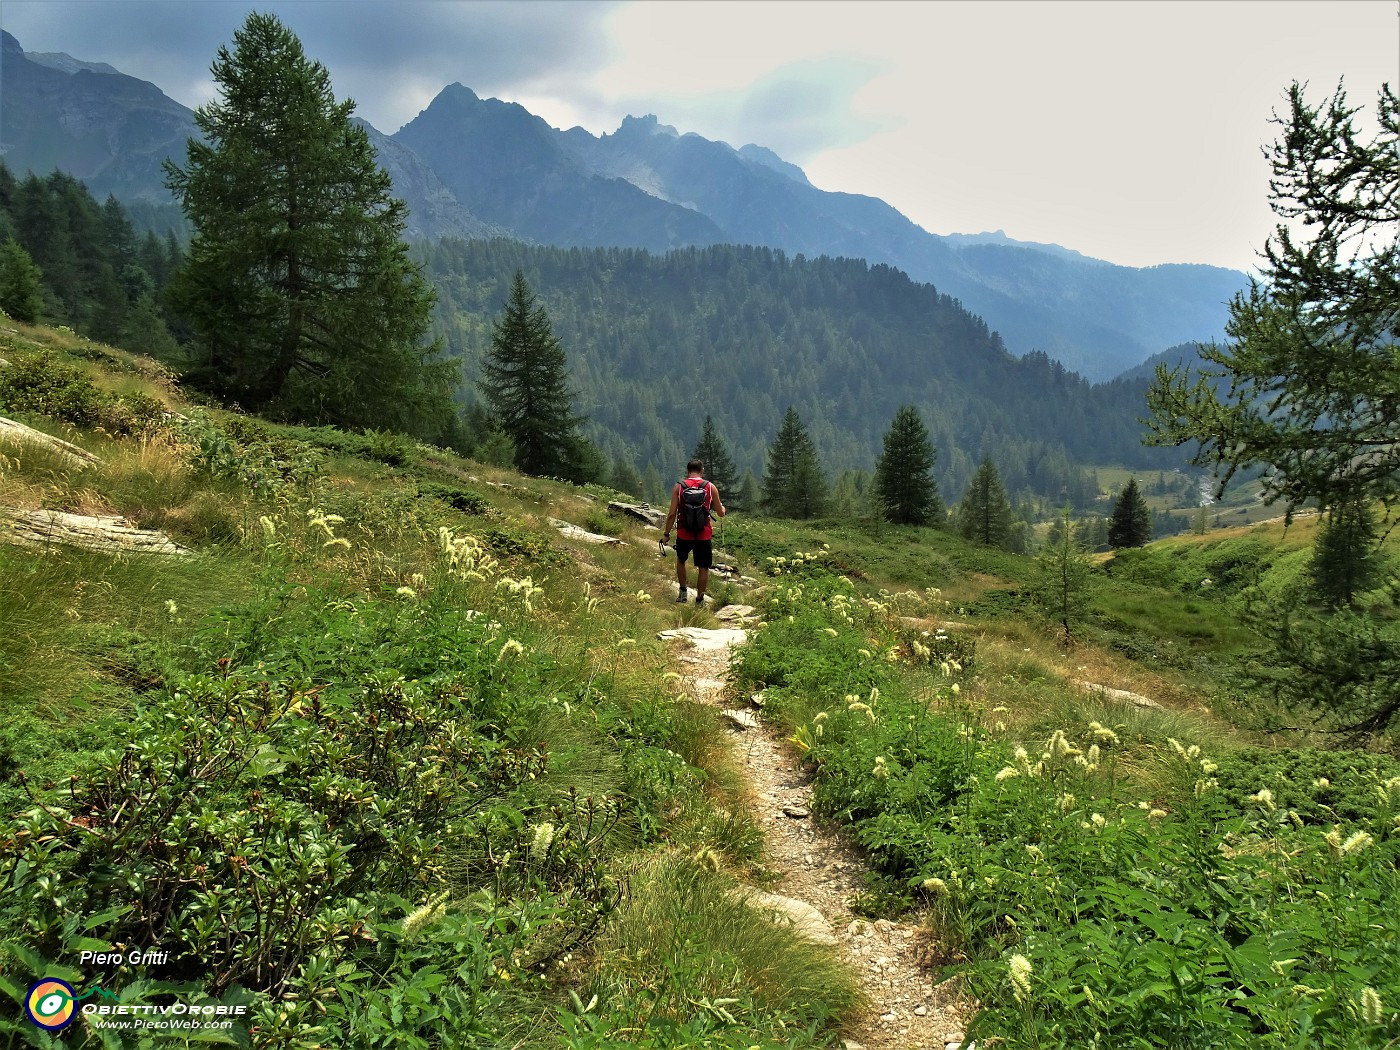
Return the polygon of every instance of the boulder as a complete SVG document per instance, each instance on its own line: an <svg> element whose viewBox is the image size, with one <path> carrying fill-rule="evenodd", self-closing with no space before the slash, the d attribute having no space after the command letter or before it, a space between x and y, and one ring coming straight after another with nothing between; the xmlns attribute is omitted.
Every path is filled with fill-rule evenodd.
<svg viewBox="0 0 1400 1050"><path fill-rule="evenodd" d="M596 545L613 544L619 544L623 541L613 537L589 532L568 522L553 518L549 518L549 523L561 532L565 537Z"/></svg>
<svg viewBox="0 0 1400 1050"><path fill-rule="evenodd" d="M15 443L41 445L56 451L68 462L76 468L84 468L102 462L99 458L74 444L33 429L25 425L0 416L0 440L8 440Z"/></svg>
<svg viewBox="0 0 1400 1050"><path fill-rule="evenodd" d="M636 504L619 501L609 501L608 510L632 517L648 525L659 528L664 522L667 514L666 510L655 509L646 503Z"/></svg>
<svg viewBox="0 0 1400 1050"><path fill-rule="evenodd" d="M0 509L0 537L25 545L46 546L56 544L117 553L146 553L184 556L189 550L176 544L164 533L136 528L117 516L86 516L46 510L10 511Z"/></svg>

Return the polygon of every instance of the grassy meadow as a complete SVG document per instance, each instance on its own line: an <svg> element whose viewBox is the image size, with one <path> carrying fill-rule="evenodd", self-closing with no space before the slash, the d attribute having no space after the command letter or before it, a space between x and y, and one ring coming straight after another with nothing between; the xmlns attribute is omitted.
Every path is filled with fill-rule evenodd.
<svg viewBox="0 0 1400 1050"><path fill-rule="evenodd" d="M733 890L764 878L764 855L747 788L716 710L689 700L658 630L717 624L710 609L673 606L654 531L607 511L608 490L524 477L392 435L277 425L190 402L169 375L149 362L56 330L9 325L0 331L0 413L76 444L101 460L81 469L49 449L0 439L0 508L115 515L168 534L191 553L172 558L0 543L0 1032L16 1046L156 1046L156 1034L114 1033L85 1013L60 1037L40 1032L20 1012L30 983L47 975L129 1007L185 999L243 1011L228 1043L261 1047L834 1047L864 1003L842 960L746 907ZM1241 673L1263 650L1241 609L1257 593L1284 593L1307 567L1308 520L1178 537L1098 562L1078 643L1068 649L1032 610L1033 560L973 547L944 532L857 521L785 522L733 515L717 544L756 584L715 582L714 598L760 605L766 621L735 659L736 690L765 690L765 712L812 768L819 816L848 826L873 867L861 913L912 918L924 927L929 965L982 1005L969 1035L982 1047L1386 1047L1400 1036L1400 769L1392 739L1360 752L1309 730ZM80 953L117 947L168 950L164 963L85 968ZM619 545L581 547L560 537L551 517L620 539Z"/></svg>

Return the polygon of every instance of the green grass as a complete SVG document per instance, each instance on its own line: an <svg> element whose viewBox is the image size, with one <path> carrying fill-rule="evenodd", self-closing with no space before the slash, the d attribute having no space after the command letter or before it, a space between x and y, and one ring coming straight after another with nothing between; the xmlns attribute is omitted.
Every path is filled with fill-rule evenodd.
<svg viewBox="0 0 1400 1050"><path fill-rule="evenodd" d="M835 958L743 905L738 880L765 877L747 783L715 710L686 698L656 631L684 624L715 626L714 610L672 605L673 562L655 556L656 531L604 510L607 492L523 477L388 436L280 426L186 405L165 376L122 353L35 328L21 350L44 345L81 374L59 409L87 410L121 394L161 397L191 422L110 437L31 412L25 419L93 449L104 466L76 472L49 451L0 447L0 505L118 513L176 536L195 556L162 560L0 546L1 842L29 802L16 771L37 791L100 767L103 748L123 747L155 767L202 734L225 733L229 684L247 718L247 772L178 797L205 800L201 819L237 822L272 798L285 816L333 835L344 816L296 777L271 775L293 753L324 754L368 732L374 751L317 770L341 796L398 806L444 770L436 728L461 720L464 767L477 771L452 794L473 801L472 835L409 821L378 831L419 859L393 874L425 873L388 896L347 890L342 904L377 940L346 940L328 965L350 965L342 998L328 997L311 967L286 1018L265 1017L287 1047L311 1045L292 1021L323 1018L336 1046L443 1037L433 1007L413 990L432 980L461 1015L452 1038L528 1046L827 1046L860 999ZM1242 925L1276 914L1271 897L1256 898L1220 822L1237 819L1256 744L1290 749L1307 735L1246 731L1266 704L1230 676L1259 643L1241 623L1239 603L1249 587L1280 594L1304 572L1310 523L1180 537L1115 557L1097 574L1092 618L1069 650L1025 602L1032 561L969 544L945 531L836 520L791 523L735 514L716 543L759 588L712 579L711 598L757 604L801 583L734 668L741 690L769 685L766 711L813 754L828 811L847 814L884 876L863 908L919 905L967 962L996 1035L1047 1046L1056 1017L1089 1024L1092 1012L1060 986L1036 988L1044 1028L1018 1029L1004 988L1005 952L1026 952L1043 975L1075 976L1067 937L1085 959L1107 958L1087 907L1069 918L1046 886L1087 879L1096 895L1143 893L1140 874L1206 864ZM1134 868L1100 868L1089 814L1122 816L1115 849L1137 850L1138 802L1164 803L1174 819L1195 804L1175 742L1220 762L1230 794L1222 814L1196 813L1197 856L1177 836ZM996 778L1020 743L1036 758L1058 729L1086 746L1094 723L1116 733L1111 780L1086 778L1071 814L1052 805L1070 784L1049 781L1004 812ZM1361 814L1355 792L1375 789L1369 768L1334 773L1336 792L1300 789L1295 808ZM439 925L409 944L398 921L433 894L438 870L455 895ZM332 699L354 716L328 736L280 724ZM1313 841L1275 876L1310 894L1321 847ZM619 537L620 546L575 547L547 523L552 516ZM969 887L955 909L918 888L953 866ZM1326 754L1269 763L1271 776L1325 779ZM1065 857L1053 873L1025 865L1027 843L1061 842ZM1086 692L1082 681L1138 692L1164 705L1147 709ZM396 771L371 791L342 778L360 760ZM399 690L421 708L392 733L382 726ZM471 541L462 564L449 565L440 530ZM805 567L770 576L768 559L813 552ZM31 921L10 895L0 906L12 934ZM144 780L116 776L112 806ZM536 846L543 824L561 831L553 847ZM1255 821L1248 849L1273 849ZM162 832L173 856L185 832ZM207 879L193 859L181 878ZM269 701L287 709L263 725Z"/></svg>

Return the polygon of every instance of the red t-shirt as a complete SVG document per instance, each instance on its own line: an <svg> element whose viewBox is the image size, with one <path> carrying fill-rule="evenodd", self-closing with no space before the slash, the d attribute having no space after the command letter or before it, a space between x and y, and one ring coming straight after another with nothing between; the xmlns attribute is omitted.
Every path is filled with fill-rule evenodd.
<svg viewBox="0 0 1400 1050"><path fill-rule="evenodd" d="M695 534L687 531L682 527L680 519L681 505L680 491L684 483L680 482L675 486L674 497L677 501L676 534L678 539L689 541L700 541L711 540L713 533L712 523L707 520L706 526L701 533ZM713 507L715 499L715 492L712 484L706 480L702 482L707 491L707 507ZM687 478L687 481L702 481L698 478ZM694 488L698 486L692 485L687 487Z"/></svg>

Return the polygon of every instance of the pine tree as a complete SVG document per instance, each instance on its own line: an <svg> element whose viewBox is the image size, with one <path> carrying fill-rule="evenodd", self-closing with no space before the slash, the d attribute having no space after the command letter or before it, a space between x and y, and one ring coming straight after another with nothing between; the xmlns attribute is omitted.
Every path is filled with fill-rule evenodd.
<svg viewBox="0 0 1400 1050"><path fill-rule="evenodd" d="M579 471L578 457L581 441L577 430L584 420L573 413L565 350L554 334L546 309L537 300L520 271L516 271L503 316L495 323L491 345L485 356L479 386L501 428L514 444L516 468L529 475L575 478Z"/></svg>
<svg viewBox="0 0 1400 1050"><path fill-rule="evenodd" d="M1010 540L1012 511L1007 494L995 465L989 460L984 460L975 474L956 511L957 532L963 537L988 546L1005 548Z"/></svg>
<svg viewBox="0 0 1400 1050"><path fill-rule="evenodd" d="M26 251L14 239L7 239L0 247L0 309L17 321L28 324L37 323L43 311L43 275Z"/></svg>
<svg viewBox="0 0 1400 1050"><path fill-rule="evenodd" d="M704 465L704 476L716 486L725 502L736 491L738 483L737 469L724 444L714 429L711 417L707 414L702 427L702 435L692 454L692 458L699 459Z"/></svg>
<svg viewBox="0 0 1400 1050"><path fill-rule="evenodd" d="M827 494L827 482L821 471L814 445L795 410L789 407L774 442L769 451L762 487L761 505L765 513L777 517L804 519L816 517L824 512Z"/></svg>
<svg viewBox="0 0 1400 1050"><path fill-rule="evenodd" d="M202 359L195 377L210 389L252 411L276 407L288 417L352 426L398 428L428 434L453 412L448 395L453 375L447 366L429 363L438 348L424 344L433 297L402 241L406 206L390 195L391 179L379 166L365 130L349 120L355 103L335 101L326 67L305 57L300 41L271 14L251 13L234 38L233 50L221 45L211 71L220 96L194 114L202 138L188 140L185 167L166 162L167 183L180 200L195 232L174 290L175 301L194 332Z"/></svg>
<svg viewBox="0 0 1400 1050"><path fill-rule="evenodd" d="M875 473L875 490L876 498L885 518L895 524L927 525L941 523L944 511L932 473L936 458L927 429L914 406L903 406L897 411L890 428L884 436L883 453L877 463Z"/></svg>
<svg viewBox="0 0 1400 1050"><path fill-rule="evenodd" d="M1135 478L1131 478L1122 490L1113 510L1106 537L1109 546L1115 549L1143 546L1152 539L1152 519L1151 514L1138 488Z"/></svg>

